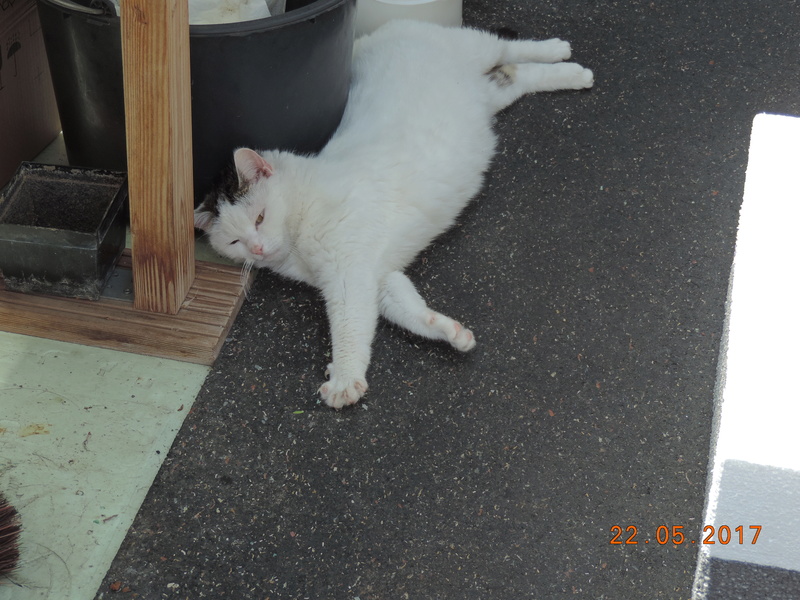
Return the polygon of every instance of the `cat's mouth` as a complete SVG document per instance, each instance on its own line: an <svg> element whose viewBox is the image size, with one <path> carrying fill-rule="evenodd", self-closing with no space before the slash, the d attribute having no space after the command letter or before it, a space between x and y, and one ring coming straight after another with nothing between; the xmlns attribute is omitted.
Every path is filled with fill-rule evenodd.
<svg viewBox="0 0 800 600"><path fill-rule="evenodd" d="M258 254L251 253L252 257L251 260L257 264L273 264L277 262L280 262L285 259L287 253L280 248L269 251L262 251L262 253Z"/></svg>
<svg viewBox="0 0 800 600"><path fill-rule="evenodd" d="M260 242L248 243L247 248L249 255L247 260L255 262L264 261L272 261L279 252L281 247L269 248L265 247L263 243L259 241Z"/></svg>

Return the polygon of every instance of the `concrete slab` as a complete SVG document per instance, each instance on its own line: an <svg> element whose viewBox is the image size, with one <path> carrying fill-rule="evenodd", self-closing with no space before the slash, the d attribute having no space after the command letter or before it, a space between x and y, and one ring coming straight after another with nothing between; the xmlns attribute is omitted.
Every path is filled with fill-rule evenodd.
<svg viewBox="0 0 800 600"><path fill-rule="evenodd" d="M713 443L713 458L703 537L709 542L701 546L695 589L695 598L800 598L800 440L797 435L797 424L800 420L800 393L797 388L793 345L800 335L800 320L796 315L796 283L792 275L800 248L795 226L800 220L800 118L763 114L754 119L743 205L741 211L728 307L726 336L722 346L716 400L716 433ZM781 587L774 586L775 571L786 570ZM769 577L754 577L753 569L765 569ZM712 564L720 560L729 562L722 572Z"/></svg>
<svg viewBox="0 0 800 600"><path fill-rule="evenodd" d="M0 600L69 600L91 597L102 580L198 392L209 368L0 332L0 487L22 516L21 568L0 586Z"/></svg>

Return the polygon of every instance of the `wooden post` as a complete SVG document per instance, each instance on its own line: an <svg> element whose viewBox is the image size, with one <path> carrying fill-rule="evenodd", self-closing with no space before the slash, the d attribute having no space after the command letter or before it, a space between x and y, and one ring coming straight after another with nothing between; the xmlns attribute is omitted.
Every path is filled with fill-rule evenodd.
<svg viewBox="0 0 800 600"><path fill-rule="evenodd" d="M189 47L188 0L122 0L121 18L125 107L135 309L170 314L178 312L194 280L195 274L193 226L193 195Z"/></svg>
<svg viewBox="0 0 800 600"><path fill-rule="evenodd" d="M105 297L97 301L23 294L6 291L0 277L0 330L210 365L216 358L245 297L245 290L252 277L243 282L239 268L194 261L188 10L188 0L122 0L122 35L129 178L133 243L131 260L124 254L117 268L133 271L135 299L133 303Z"/></svg>

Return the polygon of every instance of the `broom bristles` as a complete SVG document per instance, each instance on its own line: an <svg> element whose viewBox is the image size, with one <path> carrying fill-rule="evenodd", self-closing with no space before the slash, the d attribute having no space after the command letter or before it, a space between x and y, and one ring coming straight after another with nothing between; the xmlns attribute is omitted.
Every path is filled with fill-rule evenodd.
<svg viewBox="0 0 800 600"><path fill-rule="evenodd" d="M21 521L18 513L2 494L0 494L0 575L7 575L17 568L19 557L19 539L21 528Z"/></svg>

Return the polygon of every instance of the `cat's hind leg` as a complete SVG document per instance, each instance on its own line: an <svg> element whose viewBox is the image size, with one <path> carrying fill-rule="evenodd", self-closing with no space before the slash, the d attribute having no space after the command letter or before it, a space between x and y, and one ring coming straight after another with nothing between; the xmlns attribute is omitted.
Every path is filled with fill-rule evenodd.
<svg viewBox="0 0 800 600"><path fill-rule="evenodd" d="M571 48L570 43L556 38L539 41L529 40L522 40L502 41L503 45L501 64L511 64L532 62L545 63L556 63L569 59L571 55Z"/></svg>
<svg viewBox="0 0 800 600"><path fill-rule="evenodd" d="M476 342L471 331L456 321L429 308L408 277L399 271L395 271L386 276L380 288L379 295L380 312L387 320L416 334L431 339L446 341L459 351L465 352L475 348Z"/></svg>
<svg viewBox="0 0 800 600"><path fill-rule="evenodd" d="M557 63L553 64L535 63L502 64L490 70L487 75L490 81L490 99L494 106L495 110L501 110L523 95L530 93L563 90L574 90L592 87L593 83L593 75L591 71L575 63Z"/></svg>
<svg viewBox="0 0 800 600"><path fill-rule="evenodd" d="M492 32L464 27L462 28L438 28L435 32L431 30L431 35L446 36L447 44L457 55L459 64L473 65L484 71L488 70L497 65L532 62L547 63L554 63L566 60L571 56L571 48L569 43L556 38L545 40L530 40L504 39Z"/></svg>

